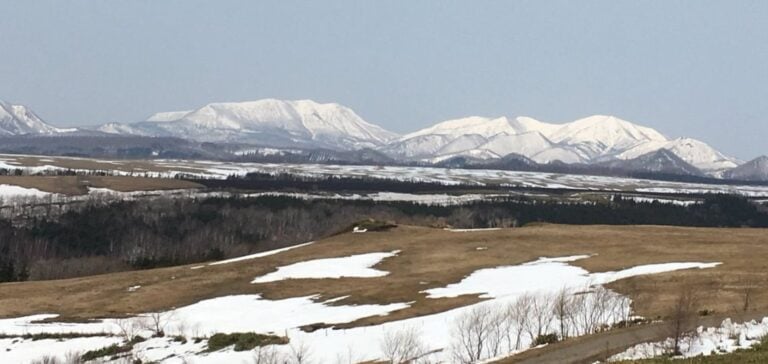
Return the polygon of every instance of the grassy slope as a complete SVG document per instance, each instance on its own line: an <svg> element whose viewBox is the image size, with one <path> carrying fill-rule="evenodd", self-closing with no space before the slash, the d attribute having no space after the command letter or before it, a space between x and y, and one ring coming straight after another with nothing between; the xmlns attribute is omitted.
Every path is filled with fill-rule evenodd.
<svg viewBox="0 0 768 364"><path fill-rule="evenodd" d="M71 318L85 318L151 311L191 304L203 299L234 294L259 293L270 300L318 294L325 298L348 296L341 304L377 304L414 301L412 307L388 315L369 318L351 325L360 325L400 319L437 312L478 301L476 295L445 299L428 299L422 291L456 282L478 269L523 263L544 256L562 256L582 254L597 254L590 258L573 263L593 272L617 270L641 264L684 261L723 262L718 268L703 270L690 270L633 278L613 283L611 287L632 297L639 314L649 317L662 316L673 300L682 282L695 286L703 294L705 308L721 312L730 312L741 306L740 285L745 274L751 274L758 285L753 301L755 310L768 310L768 271L765 260L758 257L768 256L768 235L764 229L712 229L645 226L586 226L544 225L532 227L481 232L459 233L420 227L402 226L385 232L337 235L308 246L263 258L191 270L188 266L119 273L65 280L0 284L0 317L10 317L43 312L56 312ZM274 271L276 267L306 260L394 250L402 250L398 256L384 260L377 268L392 273L384 277L317 280L292 280L260 284L249 284L253 278ZM128 292L127 287L142 285L137 292Z"/></svg>

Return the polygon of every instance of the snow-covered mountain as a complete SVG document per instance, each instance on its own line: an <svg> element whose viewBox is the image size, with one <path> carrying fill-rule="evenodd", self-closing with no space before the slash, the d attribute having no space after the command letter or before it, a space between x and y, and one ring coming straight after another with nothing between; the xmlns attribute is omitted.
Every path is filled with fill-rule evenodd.
<svg viewBox="0 0 768 364"><path fill-rule="evenodd" d="M310 100L288 101L272 99L265 99L251 102L227 103L211 103L193 111L164 112L153 115L145 121L131 124L108 124L98 127L99 131L109 133L156 136L169 136L207 142L227 142L250 143L266 146L326 148L340 150L348 150L377 147L398 136L382 128L365 121L349 108L333 103L322 104Z"/></svg>
<svg viewBox="0 0 768 364"><path fill-rule="evenodd" d="M732 169L725 172L723 177L730 179L750 181L768 181L768 156L762 156L757 158Z"/></svg>
<svg viewBox="0 0 768 364"><path fill-rule="evenodd" d="M396 157L429 161L440 161L459 156L492 159L513 153L525 156L539 163L549 163L557 161L568 163L596 163L614 160L629 160L660 150L667 150L699 169L712 173L716 173L737 166L737 161L724 155L701 141L688 138L669 139L658 131L623 120L613 116L596 115L563 124L546 123L527 117L510 118L504 117L496 118L472 117L450 120L403 136L387 145L383 150Z"/></svg>
<svg viewBox="0 0 768 364"><path fill-rule="evenodd" d="M0 100L0 135L14 135L37 134L54 134L74 131L74 129L67 129L57 128L45 122L26 106L10 104Z"/></svg>
<svg viewBox="0 0 768 364"><path fill-rule="evenodd" d="M763 165L754 161L740 169L734 169L740 162L723 154L703 142L688 138L670 139L657 131L613 116L596 115L561 124L547 123L528 117L506 117L490 118L476 116L445 121L401 137L364 120L351 109L335 103L322 104L309 100L287 101L273 98L249 102L211 103L195 110L161 112L135 123L111 123L85 129L61 129L46 123L27 107L0 102L0 136L27 135L127 135L143 137L171 137L200 142L231 143L237 145L307 150L354 151L368 148L383 153L397 161L419 161L437 163L463 157L467 160L500 160L509 155L523 157L537 163L598 164L604 165L613 161L630 161L632 171L677 168L688 174L697 174L693 170L674 161L663 161L670 153L685 163L712 176L733 176L759 174ZM637 163L649 163L644 168Z"/></svg>
<svg viewBox="0 0 768 364"><path fill-rule="evenodd" d="M659 149L630 159L620 160L614 160L599 164L612 169L622 170L631 172L660 173L670 175L704 176L704 173L696 167L685 161L673 152L667 149Z"/></svg>

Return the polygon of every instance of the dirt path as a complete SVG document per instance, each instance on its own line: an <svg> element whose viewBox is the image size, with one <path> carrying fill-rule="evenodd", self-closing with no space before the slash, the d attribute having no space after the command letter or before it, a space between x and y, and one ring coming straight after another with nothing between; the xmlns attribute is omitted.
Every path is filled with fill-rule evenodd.
<svg viewBox="0 0 768 364"><path fill-rule="evenodd" d="M612 330L607 332L581 337L538 349L530 350L515 356L498 361L497 363L535 364L542 363L593 363L597 361L601 361L630 347L644 342L659 341L663 340L668 336L665 331L663 322L623 329ZM741 313L729 315L719 315L702 318L697 326L713 327L719 326L724 319L729 318L739 322L763 318L767 314L749 313Z"/></svg>

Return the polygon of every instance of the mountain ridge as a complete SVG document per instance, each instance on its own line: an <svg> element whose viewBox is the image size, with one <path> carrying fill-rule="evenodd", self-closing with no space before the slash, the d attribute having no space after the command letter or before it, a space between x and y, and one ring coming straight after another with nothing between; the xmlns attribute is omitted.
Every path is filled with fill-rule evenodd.
<svg viewBox="0 0 768 364"><path fill-rule="evenodd" d="M251 145L272 148L291 148L348 151L364 149L376 150L395 160L418 163L437 163L457 157L466 157L472 160L495 160L510 155L519 155L538 163L594 164L630 160L662 150L670 152L687 164L709 175L720 176L739 165L741 161L727 156L701 141L690 138L669 138L656 130L609 115L595 115L560 124L545 122L529 117L492 117L474 116L447 120L404 135L398 135L365 120L348 107L335 103L320 103L310 100L291 100L263 99L254 101L209 103L193 110L158 112L141 121L132 123L111 123L80 129L80 133L96 133L148 137L170 137L202 142ZM27 107L0 102L0 135L38 134L43 135L65 135L78 129L62 129L46 123Z"/></svg>

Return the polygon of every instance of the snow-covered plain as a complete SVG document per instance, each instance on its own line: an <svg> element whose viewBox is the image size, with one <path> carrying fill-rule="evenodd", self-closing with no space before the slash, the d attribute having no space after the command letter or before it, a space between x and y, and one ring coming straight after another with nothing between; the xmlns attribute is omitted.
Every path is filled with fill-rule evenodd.
<svg viewBox="0 0 768 364"><path fill-rule="evenodd" d="M479 270L458 283L426 290L430 298L451 297L463 294L477 294L487 299L483 302L439 313L376 325L340 330L329 328L308 332L302 331L299 327L320 323L332 324L349 322L369 316L382 315L408 307L411 303L395 303L383 305L343 305L344 296L320 302L316 296L299 297L277 300L268 300L256 295L227 296L206 300L161 314L166 318L166 332L171 335L182 334L190 337L203 336L221 332L246 332L253 331L288 336L293 344L308 347L313 363L336 363L341 354L354 362L384 358L380 343L389 334L417 328L426 350L437 350L432 356L434 360L451 361L447 348L451 345L453 327L458 319L479 308L497 308L509 305L527 294L553 294L565 288L591 295L596 285L631 276L667 272L680 269L713 267L713 263L669 263L636 267L616 272L592 273L568 263L588 257L582 256L547 258L519 265ZM235 352L231 349L210 353L202 353L205 345L188 343L184 344L161 338L148 340L134 348L135 355L164 363L199 363L248 362L252 359L253 352ZM55 315L36 315L23 318L0 320L0 333L15 334L42 332L58 332L119 333L122 321L111 319L88 323L42 323L34 321L55 317ZM5 362L10 358L23 363L46 354L62 355L72 349L86 349L96 345L96 340L70 347L64 345L47 347L45 351L34 341L16 339L15 343L0 341L0 361ZM628 300L624 300L621 310L600 317L607 324L629 315ZM291 351L290 345L274 346L277 351L287 354ZM523 338L521 347L528 347L531 339ZM105 337L103 343L111 343L114 337ZM145 314L131 320L147 320ZM618 294L608 291L615 298L621 298Z"/></svg>
<svg viewBox="0 0 768 364"><path fill-rule="evenodd" d="M691 193L722 193L739 194L752 197L768 197L768 186L724 185L676 182L603 176L577 175L555 173L470 169L455 169L424 167L396 166L366 166L344 165L244 163L228 163L195 161L162 160L154 162L170 170L199 170L196 174L209 177L224 178L230 175L242 175L253 172L273 174L289 174L303 176L340 176L377 178L397 180L431 182L450 185L465 184L481 186L491 184L521 187L548 189L569 189L580 190L684 194ZM159 175L174 176L177 172L164 172Z"/></svg>
<svg viewBox="0 0 768 364"><path fill-rule="evenodd" d="M739 349L746 349L760 342L762 338L768 335L768 316L759 321L754 320L742 323L734 323L729 318L723 321L720 327L698 328L694 337L686 338L681 344L682 357L690 357L705 356L729 353ZM666 354L673 345L674 340L670 338L662 342L645 343L637 345L621 353L611 357L609 361L635 360L659 357Z"/></svg>

